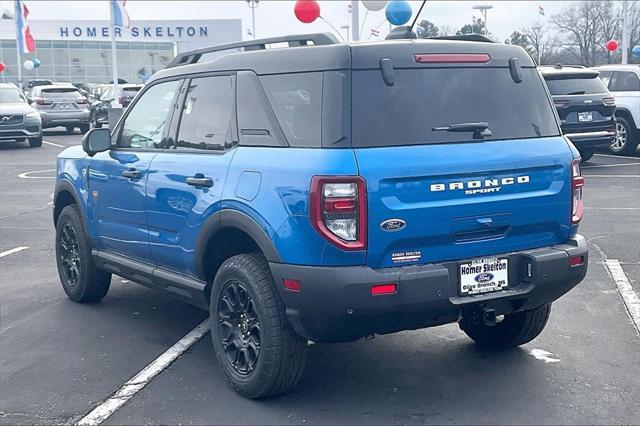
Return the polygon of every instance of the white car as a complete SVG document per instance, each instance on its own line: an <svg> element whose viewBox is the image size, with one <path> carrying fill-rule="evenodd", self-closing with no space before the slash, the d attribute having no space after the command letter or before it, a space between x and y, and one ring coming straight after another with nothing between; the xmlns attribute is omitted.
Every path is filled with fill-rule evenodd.
<svg viewBox="0 0 640 426"><path fill-rule="evenodd" d="M610 150L614 153L619 154L634 154L640 141L640 65L636 64L628 65L605 65L596 67L600 72L600 77L607 86L609 90L615 98L616 106L617 130L617 135L610 146Z"/></svg>

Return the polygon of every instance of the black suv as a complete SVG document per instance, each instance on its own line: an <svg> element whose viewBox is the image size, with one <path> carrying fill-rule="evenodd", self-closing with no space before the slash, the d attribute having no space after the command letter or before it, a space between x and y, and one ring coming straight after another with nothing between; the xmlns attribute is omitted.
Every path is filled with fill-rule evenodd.
<svg viewBox="0 0 640 426"><path fill-rule="evenodd" d="M580 153L583 162L588 161L599 147L606 147L610 145L616 133L615 106L615 100L600 78L598 71L581 67L557 65L553 67L539 67L551 94L559 116L563 133L572 141Z"/></svg>

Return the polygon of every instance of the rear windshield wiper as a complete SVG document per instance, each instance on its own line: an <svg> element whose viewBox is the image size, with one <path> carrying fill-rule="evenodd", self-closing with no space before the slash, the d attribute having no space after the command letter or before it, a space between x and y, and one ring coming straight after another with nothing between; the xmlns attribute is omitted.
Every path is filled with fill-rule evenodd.
<svg viewBox="0 0 640 426"><path fill-rule="evenodd" d="M474 139L481 139L492 136L492 132L489 128L489 123L485 122L472 122L468 123L459 123L446 126L432 128L432 131L460 132L473 132Z"/></svg>
<svg viewBox="0 0 640 426"><path fill-rule="evenodd" d="M566 95L579 95L586 94L586 91L584 90L577 90L579 91L575 91L567 93Z"/></svg>

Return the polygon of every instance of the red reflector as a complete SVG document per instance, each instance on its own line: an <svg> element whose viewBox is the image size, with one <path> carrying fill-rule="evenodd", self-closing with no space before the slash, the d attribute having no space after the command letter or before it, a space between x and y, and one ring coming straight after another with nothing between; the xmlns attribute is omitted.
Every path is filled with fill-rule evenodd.
<svg viewBox="0 0 640 426"><path fill-rule="evenodd" d="M354 211L356 208L356 200L352 198L330 198L324 200L324 211L328 213L341 212L345 212Z"/></svg>
<svg viewBox="0 0 640 426"><path fill-rule="evenodd" d="M571 266L578 266L583 264L584 262L583 256L575 256L570 258L570 262L569 262Z"/></svg>
<svg viewBox="0 0 640 426"><path fill-rule="evenodd" d="M418 63L487 63L490 59L489 54L460 54L438 53L432 54L414 54L414 60Z"/></svg>
<svg viewBox="0 0 640 426"><path fill-rule="evenodd" d="M300 292L301 290L301 282L297 280L291 279L283 279L284 288L288 290L293 291Z"/></svg>
<svg viewBox="0 0 640 426"><path fill-rule="evenodd" d="M396 293L396 284L382 284L380 285L376 285L372 286L370 290L372 295L378 295L391 294Z"/></svg>

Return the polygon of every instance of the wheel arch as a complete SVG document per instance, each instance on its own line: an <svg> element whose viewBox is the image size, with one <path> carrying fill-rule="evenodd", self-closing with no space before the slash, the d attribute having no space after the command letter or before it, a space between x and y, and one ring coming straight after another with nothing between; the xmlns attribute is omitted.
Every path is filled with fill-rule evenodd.
<svg viewBox="0 0 640 426"><path fill-rule="evenodd" d="M637 131L638 129L638 124L640 124L635 122L633 115L630 110L625 107L616 107L615 115L617 116L621 116L626 120L627 120L632 127L632 131Z"/></svg>
<svg viewBox="0 0 640 426"><path fill-rule="evenodd" d="M61 180L56 185L53 200L53 216L54 228L57 224L57 221L62 211L66 206L74 204L78 205L80 213L86 229L87 223L83 206L72 184L66 180Z"/></svg>

